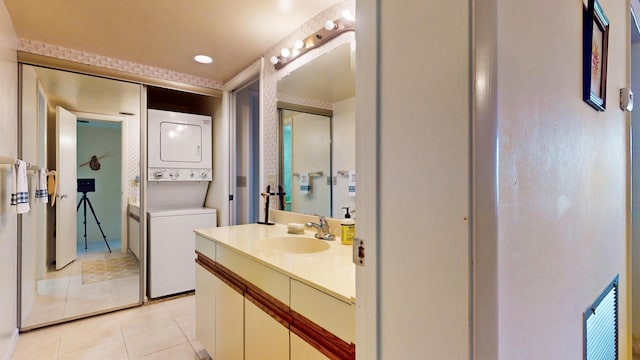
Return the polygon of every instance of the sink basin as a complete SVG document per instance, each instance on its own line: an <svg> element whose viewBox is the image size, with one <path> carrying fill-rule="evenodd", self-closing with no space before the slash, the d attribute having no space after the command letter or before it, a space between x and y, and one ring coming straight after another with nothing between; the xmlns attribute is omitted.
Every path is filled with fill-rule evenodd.
<svg viewBox="0 0 640 360"><path fill-rule="evenodd" d="M314 253L324 251L330 249L330 244L323 240L313 239L315 238L288 236L284 236L282 237L276 237L260 239L255 242L256 246L262 249L290 253L302 254L307 253Z"/></svg>

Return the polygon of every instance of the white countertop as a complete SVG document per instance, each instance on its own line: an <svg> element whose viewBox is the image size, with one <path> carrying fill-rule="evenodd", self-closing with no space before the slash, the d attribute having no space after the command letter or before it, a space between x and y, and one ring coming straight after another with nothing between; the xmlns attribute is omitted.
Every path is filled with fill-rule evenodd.
<svg viewBox="0 0 640 360"><path fill-rule="evenodd" d="M257 239L285 236L299 236L312 237L314 232L306 230L304 235L297 235L287 234L287 225L277 224L271 226L256 224L241 225L200 229L195 229L196 233L205 238L209 239L251 258L273 269L331 295L343 301L355 303L355 266L352 260L352 245L342 245L339 237L334 241L327 241L330 246L329 250L313 253L304 254L286 253L257 247L253 244Z"/></svg>

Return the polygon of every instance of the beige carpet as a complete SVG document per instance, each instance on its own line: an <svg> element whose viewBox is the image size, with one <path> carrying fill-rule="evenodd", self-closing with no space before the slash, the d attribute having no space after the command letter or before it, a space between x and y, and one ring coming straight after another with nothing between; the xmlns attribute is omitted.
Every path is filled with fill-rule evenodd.
<svg viewBox="0 0 640 360"><path fill-rule="evenodd" d="M99 260L83 261L82 270L82 283L86 284L103 281L134 276L139 274L139 263L137 258L129 253L123 256Z"/></svg>

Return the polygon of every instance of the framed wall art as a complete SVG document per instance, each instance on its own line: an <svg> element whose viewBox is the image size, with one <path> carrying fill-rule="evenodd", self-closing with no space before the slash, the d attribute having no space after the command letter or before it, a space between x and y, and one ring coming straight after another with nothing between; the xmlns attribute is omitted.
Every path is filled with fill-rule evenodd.
<svg viewBox="0 0 640 360"><path fill-rule="evenodd" d="M606 107L607 62L608 54L609 22L602 8L597 0L588 0L587 8L584 10L583 25L583 100L594 108L599 111L605 111Z"/></svg>

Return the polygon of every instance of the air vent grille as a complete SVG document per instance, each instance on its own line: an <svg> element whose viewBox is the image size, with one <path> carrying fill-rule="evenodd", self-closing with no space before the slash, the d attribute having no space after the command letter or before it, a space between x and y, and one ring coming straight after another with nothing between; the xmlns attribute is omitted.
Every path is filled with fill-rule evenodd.
<svg viewBox="0 0 640 360"><path fill-rule="evenodd" d="M616 276L594 303L587 308L584 314L584 360L618 360L618 276Z"/></svg>

